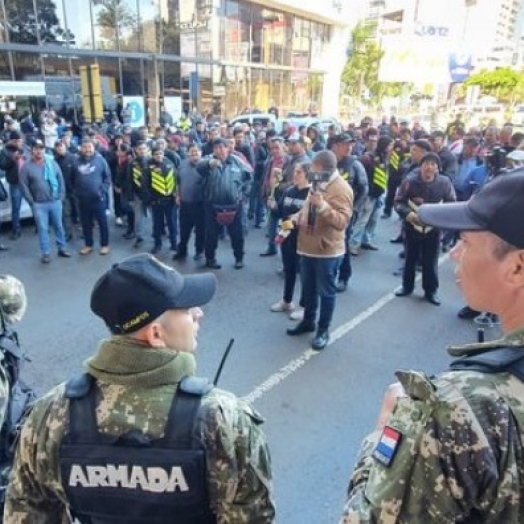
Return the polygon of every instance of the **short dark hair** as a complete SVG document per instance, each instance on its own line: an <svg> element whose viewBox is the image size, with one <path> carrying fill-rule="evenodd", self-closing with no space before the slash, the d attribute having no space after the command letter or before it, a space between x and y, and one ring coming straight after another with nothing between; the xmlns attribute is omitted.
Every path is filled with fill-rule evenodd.
<svg viewBox="0 0 524 524"><path fill-rule="evenodd" d="M334 172L337 167L337 159L334 153L327 150L323 150L316 153L313 158L311 163L319 166L325 171Z"/></svg>

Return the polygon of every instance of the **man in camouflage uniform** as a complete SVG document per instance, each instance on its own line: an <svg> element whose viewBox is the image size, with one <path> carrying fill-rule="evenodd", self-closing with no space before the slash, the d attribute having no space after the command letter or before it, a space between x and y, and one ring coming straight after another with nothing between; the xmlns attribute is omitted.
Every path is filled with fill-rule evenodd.
<svg viewBox="0 0 524 524"><path fill-rule="evenodd" d="M212 274L182 275L148 255L144 254L131 257L114 266L96 283L91 296L91 308L109 327L113 337L102 342L96 354L86 361L87 373L93 378L97 393L96 423L99 434L117 437L136 435L151 442L163 436L172 402L181 395L183 377L195 375L194 353L199 321L203 315L199 306L208 302L215 292L216 280ZM97 501L97 494L103 496L119 483L127 494L149 497L159 495L158 468L156 477L133 476L135 469L148 472L154 469L133 465L130 480L80 474L63 478L64 444L69 438L72 401L66 396L69 383L56 388L37 402L22 431L7 497L4 518L8 523L52 523L67 522L80 512L66 494L73 484L87 484L88 499L92 494L92 503L101 513L107 509ZM260 418L251 407L228 392L214 388L202 397L193 428L193 438L204 451L206 461L204 485L213 523L274 523L275 509L272 496L270 456ZM191 478L181 479L178 475L171 490L176 497L178 488L193 496ZM132 514L126 515L125 511L116 519L106 518L92 522L153 522ZM113 445L126 453L145 453L145 448L125 448ZM173 513L166 522L179 522L178 513ZM198 523L210 520L190 520ZM109 470L111 462L105 458Z"/></svg>
<svg viewBox="0 0 524 524"><path fill-rule="evenodd" d="M0 275L0 308L6 325L15 323L21 320L26 310L27 304L25 289L22 283L17 279L10 275ZM0 363L0 427L3 426L9 401L9 382L3 359Z"/></svg>
<svg viewBox="0 0 524 524"><path fill-rule="evenodd" d="M390 387L385 396L376 431L365 439L349 484L348 500L340 524L369 523L494 523L515 523L524 521L524 443L521 437L524 430L524 272L524 224L521 219L524 206L524 169L514 174L503 175L486 185L467 202L423 205L418 212L424 223L437 227L461 230L461 240L450 254L456 265L456 279L470 305L479 311L492 311L500 316L504 334L500 340L449 348L450 355L460 358L452 363L448 371L435 376L413 371L397 371L398 383Z"/></svg>

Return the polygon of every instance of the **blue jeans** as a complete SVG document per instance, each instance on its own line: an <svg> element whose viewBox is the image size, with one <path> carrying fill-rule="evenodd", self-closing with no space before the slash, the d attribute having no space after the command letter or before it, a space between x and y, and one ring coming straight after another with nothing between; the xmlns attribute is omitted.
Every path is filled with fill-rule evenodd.
<svg viewBox="0 0 524 524"><path fill-rule="evenodd" d="M336 278L339 267L342 260L342 256L324 258L301 255L300 260L300 272L302 288L302 295L304 306L304 318L303 322L310 325L315 324L317 311L320 297L320 311L318 325L318 332L327 331L331 323L336 301Z"/></svg>
<svg viewBox="0 0 524 524"><path fill-rule="evenodd" d="M384 203L384 196L382 195L377 197L370 197L368 196L354 226L350 242L350 246L357 249L362 244L368 244L372 243L377 225L380 211Z"/></svg>
<svg viewBox="0 0 524 524"><path fill-rule="evenodd" d="M34 213L38 232L41 254L46 255L50 254L49 226L52 227L55 233L56 243L59 250L64 249L66 245L65 235L62 223L62 202L58 200L47 202L34 202Z"/></svg>
<svg viewBox="0 0 524 524"><path fill-rule="evenodd" d="M101 247L107 247L109 243L108 221L106 212L107 206L105 197L100 199L88 200L79 200L79 206L81 221L85 244L88 247L93 247L94 243L93 234L93 227L95 219L98 223L100 232L100 243Z"/></svg>
<svg viewBox="0 0 524 524"><path fill-rule="evenodd" d="M23 197L22 192L18 184L9 184L10 199L11 205L11 215L12 231L16 232L20 231L20 213L22 202Z"/></svg>

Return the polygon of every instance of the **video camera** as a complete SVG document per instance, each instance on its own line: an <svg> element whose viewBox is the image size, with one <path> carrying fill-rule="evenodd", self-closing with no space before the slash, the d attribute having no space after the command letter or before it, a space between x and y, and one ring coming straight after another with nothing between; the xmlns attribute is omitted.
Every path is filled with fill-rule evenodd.
<svg viewBox="0 0 524 524"><path fill-rule="evenodd" d="M307 174L307 180L314 185L320 183L327 183L329 180L332 174L332 172L326 171L319 173L309 170Z"/></svg>
<svg viewBox="0 0 524 524"><path fill-rule="evenodd" d="M488 172L488 177L494 177L499 175L507 171L506 167L506 163L507 151L503 147L499 146L494 146L491 151L487 153L485 159L486 165Z"/></svg>

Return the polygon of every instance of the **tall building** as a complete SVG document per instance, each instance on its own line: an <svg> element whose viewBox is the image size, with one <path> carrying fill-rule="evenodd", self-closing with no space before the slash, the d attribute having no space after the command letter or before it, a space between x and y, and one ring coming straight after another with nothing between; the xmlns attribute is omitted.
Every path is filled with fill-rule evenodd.
<svg viewBox="0 0 524 524"><path fill-rule="evenodd" d="M144 112L154 121L163 105L171 99L181 99L182 107L231 117L245 109L256 107L264 111L274 105L284 113L290 110L313 110L328 115L338 114L339 85L349 36L350 8L348 0L326 0L320 4L313 0L140 0L0 0L0 112L16 94L18 105L45 105L65 114L77 116L82 112L82 90L79 67L95 63L99 65L104 109L113 111L124 104L127 96L143 100Z"/></svg>

